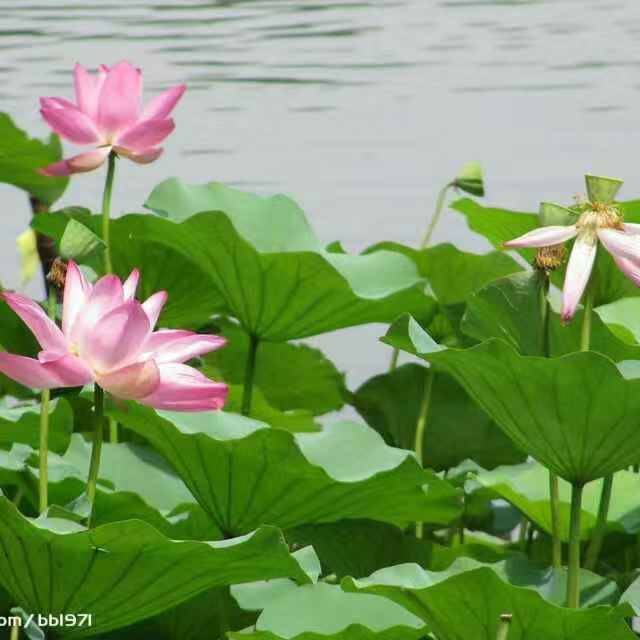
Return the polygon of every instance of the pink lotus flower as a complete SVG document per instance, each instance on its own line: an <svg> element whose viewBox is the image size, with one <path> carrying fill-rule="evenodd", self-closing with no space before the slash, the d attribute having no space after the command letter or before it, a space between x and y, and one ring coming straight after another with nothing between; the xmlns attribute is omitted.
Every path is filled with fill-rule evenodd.
<svg viewBox="0 0 640 640"><path fill-rule="evenodd" d="M42 349L36 359L7 353L0 353L0 372L27 386L42 389L80 386L95 382L117 398L134 400L161 409L184 411L202 411L222 408L229 389L225 384L212 382L200 372L184 363L190 359L221 347L226 340L214 335L204 335L182 330L153 330L168 295L163 291L155 293L142 304L134 299L140 273L135 269L123 284L117 276L105 275L93 285L89 284L73 261L68 263L64 294L61 330L34 301L16 293L4 293L3 297L34 334Z"/></svg>
<svg viewBox="0 0 640 640"><path fill-rule="evenodd" d="M101 65L97 75L93 76L78 63L74 69L76 104L62 98L49 97L41 98L41 113L48 124L57 134L73 143L81 145L90 144L97 145L96 149L52 164L40 170L44 175L61 176L90 171L102 165L112 150L140 164L145 164L155 161L161 154L163 149L157 146L174 130L174 122L169 116L186 89L185 85L174 86L152 100L145 108L141 109L142 84L141 71L124 60L111 68Z"/></svg>
<svg viewBox="0 0 640 640"><path fill-rule="evenodd" d="M598 240L612 256L618 267L636 286L640 286L640 224L623 223L622 218L613 206L595 203L582 213L575 224L564 226L547 226L536 229L505 243L504 247L513 248L535 247L539 248L557 245L576 237L566 270L561 317L564 322L569 321L574 315L590 278L596 256Z"/></svg>

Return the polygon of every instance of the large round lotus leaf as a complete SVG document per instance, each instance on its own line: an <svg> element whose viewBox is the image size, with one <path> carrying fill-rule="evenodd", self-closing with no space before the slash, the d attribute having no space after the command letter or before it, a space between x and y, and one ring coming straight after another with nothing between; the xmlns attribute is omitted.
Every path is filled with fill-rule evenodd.
<svg viewBox="0 0 640 640"><path fill-rule="evenodd" d="M540 528L551 534L551 511L549 489L549 471L534 460L519 465L499 467L491 471L481 471L475 477L481 486L485 487L504 499L510 502ZM640 475L626 470L621 470L615 474L612 491L612 498L608 514L607 531L635 534L640 532L640 507L637 502L640 491ZM582 500L581 534L584 539L590 538L596 522L602 487L602 479L588 484L584 489ZM560 511L560 536L568 542L571 490L571 486L560 478L559 483Z"/></svg>
<svg viewBox="0 0 640 640"><path fill-rule="evenodd" d="M625 379L610 359L595 352L576 353L558 358L549 358L522 356L511 346L499 339L493 339L466 350L447 349L435 343L413 319L404 317L391 327L384 341L419 355L454 376L474 399L518 446L569 482L583 484L611 473L637 462L640 458L640 379Z"/></svg>
<svg viewBox="0 0 640 640"><path fill-rule="evenodd" d="M270 578L289 577L305 582L309 579L289 552L280 532L272 527L264 527L243 537L218 542L176 541L167 538L145 523L133 520L109 524L88 530L67 520L51 519L28 520L6 499L0 499L0 582L19 606L29 613L93 613L92 627L66 627L61 631L68 637L83 637L122 627L164 611L211 587Z"/></svg>
<svg viewBox="0 0 640 640"><path fill-rule="evenodd" d="M526 457L478 406L456 380L444 372L439 372L433 379L428 419L423 436L423 462L425 467L440 470L452 468L466 459L472 459L485 468L492 468L498 465L520 462ZM407 363L388 373L375 376L364 383L352 396L352 403L368 424L377 430L389 444L408 449L414 447L416 426L429 369L416 363Z"/></svg>
<svg viewBox="0 0 640 640"><path fill-rule="evenodd" d="M484 236L494 247L502 249L505 242L515 238L539 226L539 216L535 213L526 213L496 208L485 207L470 198L464 198L452 203L451 208L463 214L472 230ZM640 295L640 289L634 285L632 281L625 277L606 250L599 250L594 269L594 293L596 306L610 303L621 298ZM626 222L640 223L640 200L616 203ZM562 288L565 268L561 268L552 275L552 282ZM529 262L533 261L536 249L525 248L517 251Z"/></svg>
<svg viewBox="0 0 640 640"><path fill-rule="evenodd" d="M140 221L145 224L132 232L135 236L141 234L158 242L168 242L199 265L214 283L219 296L247 330L262 338L280 341L313 335L339 328L375 321L389 321L404 311L421 309L425 302L416 268L409 259L395 253L384 251L358 256L324 250L297 204L285 196L263 198L216 183L195 186L171 178L156 186L145 205L168 220L147 217ZM177 225L167 220L184 221Z"/></svg>
<svg viewBox="0 0 640 640"><path fill-rule="evenodd" d="M254 387L261 391L265 399L274 409L282 411L303 410L318 415L338 410L343 406L345 393L343 376L321 351L304 344L296 344L273 342L263 342L259 347L254 374ZM228 384L244 385L249 341L249 335L236 324L224 319L215 321L214 333L224 336L228 340L224 348L211 353L204 357L203 373L214 379L222 379Z"/></svg>
<svg viewBox="0 0 640 640"><path fill-rule="evenodd" d="M134 268L140 269L141 275L137 296L141 300L160 290L168 291L168 299L159 320L159 325L184 328L197 328L206 323L213 313L224 311L224 305L206 274L186 255L178 251L167 238L161 242L143 234L136 235L133 231L137 218L152 218L152 216L130 215L112 220L110 225L111 255L115 274L125 279ZM81 223L98 235L101 231L101 216L92 216L88 210L70 207L57 212L53 215L43 214L33 217L32 226L36 231L55 239L58 252L69 222L74 221ZM89 255L76 260L90 267L98 274L104 274L104 261L101 256Z"/></svg>
<svg viewBox="0 0 640 640"><path fill-rule="evenodd" d="M499 338L510 344L524 355L545 355L543 350L548 349L547 355L558 356L581 351L581 335L584 312L580 308L570 324L562 323L559 314L550 309L548 326L547 345L543 339L543 325L540 304L540 289L543 283L538 273L529 271L498 279L472 294L469 298L461 327L465 333L479 342L492 338ZM616 336L597 313L592 315L591 325L590 350L606 355L616 362L640 358L640 346L628 343ZM626 299L639 305L640 300ZM622 300L609 307L622 304Z"/></svg>
<svg viewBox="0 0 640 640"><path fill-rule="evenodd" d="M376 432L362 424L340 423L327 426L322 432L293 434L240 416L223 412L185 413L157 412L130 403L125 411L113 411L113 415L122 423L144 437L166 458L219 528L227 535L238 535L267 523L286 528L306 523L335 521L345 518L371 518L398 524L420 521L443 524L453 521L461 512L460 492L434 475L420 468L411 452L387 446Z"/></svg>
<svg viewBox="0 0 640 640"><path fill-rule="evenodd" d="M241 606L262 609L253 633L233 633L229 635L235 640L249 638L253 640L318 640L322 638L334 640L417 640L423 637L426 631L424 621L401 606L377 595L344 592L340 586L320 583L297 586L289 581L281 581L277 589L267 583L237 587L232 591Z"/></svg>
<svg viewBox="0 0 640 640"><path fill-rule="evenodd" d="M181 479L175 475L164 459L149 447L130 443L105 443L103 447L96 496L93 513L93 523L97 525L135 518L147 522L169 537L184 539L219 539L222 534L197 503ZM73 434L68 451L62 457L49 452L49 504L58 506L69 505L85 493L91 447L81 434ZM25 496L37 510L39 471L37 467L24 464L21 477L24 481ZM30 462L36 462L34 455Z"/></svg>
<svg viewBox="0 0 640 640"><path fill-rule="evenodd" d="M541 568L533 564L526 556L517 553L498 561L491 563L483 563L471 557L460 557L444 570L438 571L427 570L416 564L411 563L380 569L367 578L355 581L360 588L369 585L380 585L385 584L421 586L425 588L441 583L451 577L468 573L484 567L489 569L508 585L527 588L535 591L549 602L559 605L565 604L567 573L566 569ZM586 570L581 570L580 595L581 606L586 607L604 604L613 604L617 602L620 594L615 582Z"/></svg>
<svg viewBox="0 0 640 640"><path fill-rule="evenodd" d="M9 446L15 443L21 443L35 448L39 447L41 404L26 404L11 406L4 399L0 399L0 446ZM49 450L60 453L67 449L73 428L74 420L73 412L68 402L62 398L51 400L49 407Z"/></svg>
<svg viewBox="0 0 640 640"><path fill-rule="evenodd" d="M0 182L11 184L25 191L31 196L49 205L62 196L69 182L69 177L51 177L40 174L37 170L60 159L62 155L62 146L57 135L51 134L46 142L28 137L26 133L15 125L8 114L0 112Z"/></svg>
<svg viewBox="0 0 640 640"><path fill-rule="evenodd" d="M439 640L496 640L500 615L509 613L513 616L508 635L509 640L604 640L631 640L636 637L621 617L611 609L600 607L579 610L560 607L547 601L532 588L514 586L505 581L491 568L477 568L450 577L446 574L434 575L415 566L402 565L383 570L364 580L344 580L345 588L386 596L422 618Z"/></svg>

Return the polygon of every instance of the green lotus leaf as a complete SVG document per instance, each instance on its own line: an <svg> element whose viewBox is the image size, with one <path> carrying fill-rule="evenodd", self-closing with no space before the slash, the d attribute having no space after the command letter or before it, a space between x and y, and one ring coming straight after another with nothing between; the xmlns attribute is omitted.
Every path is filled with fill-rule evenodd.
<svg viewBox="0 0 640 640"><path fill-rule="evenodd" d="M640 431L638 427L640 411L640 379L625 379L611 360L595 352L574 353L560 358L544 358L520 355L513 347L498 339L493 339L466 350L447 349L438 344L409 316L395 322L383 341L423 357L455 377L470 395L518 446L569 482L584 484L635 463L640 457Z"/></svg>
<svg viewBox="0 0 640 640"><path fill-rule="evenodd" d="M428 421L426 425L423 442L424 466L438 470L449 469L470 458L485 468L524 461L525 456L478 406L454 378L442 371L435 375L432 387ZM365 382L355 393L352 400L353 404L366 421L383 436L388 444L408 449L414 447L416 425L425 387L426 368L415 363L407 363L388 373L376 376Z"/></svg>
<svg viewBox="0 0 640 640"><path fill-rule="evenodd" d="M157 186L145 205L170 220L151 217L141 218L133 237L144 237L153 242L167 243L194 261L214 284L216 293L247 331L262 339L281 341L310 336L345 327L372 322L388 322L409 309L419 310L426 304L418 274L411 261L392 252L380 251L374 254L357 256L325 251L311 229L301 209L284 195L265 199L216 183L200 186L191 186L171 178ZM184 221L178 225L168 220Z"/></svg>
<svg viewBox="0 0 640 640"><path fill-rule="evenodd" d="M303 410L319 415L340 409L344 403L344 384L343 377L336 368L319 350L304 344L265 342L260 345L254 375L254 383L269 404L282 411ZM223 319L215 323L220 327L213 332L224 336L229 341L224 348L205 356L203 372L216 379L221 379L230 384L243 384L250 337L237 325ZM260 417L253 411L253 415Z"/></svg>
<svg viewBox="0 0 640 640"><path fill-rule="evenodd" d="M346 589L385 596L422 618L434 632L438 640L461 640L469 638L476 640L496 640L500 615L509 613L513 616L508 635L509 640L524 640L530 638L549 640L602 640L631 640L635 636L617 612L611 608L599 607L578 610L560 607L547 601L532 588L510 585L491 568L483 567L464 571L456 575L446 572L440 575L427 572L416 566L402 565L383 570L364 580L344 580L343 585ZM552 592L558 588L554 584Z"/></svg>
<svg viewBox="0 0 640 640"><path fill-rule="evenodd" d="M502 249L505 242L524 234L538 226L538 214L513 211L496 208L484 207L475 201L468 198L463 198L453 203L450 208L464 215L470 228L483 236L496 248ZM599 248L592 278L595 306L608 304L622 298L640 295L640 289L624 276L607 251ZM627 222L640 222L640 202L636 201L620 202L616 205ZM536 249L524 248L516 251L528 262L532 262L535 256ZM564 268L553 273L552 282L561 288L564 280Z"/></svg>
<svg viewBox="0 0 640 640"><path fill-rule="evenodd" d="M82 223L72 218L66 226L64 233L60 241L60 256L66 260L72 259L80 261L98 253L102 253L106 246L105 242L95 233Z"/></svg>
<svg viewBox="0 0 640 640"><path fill-rule="evenodd" d="M111 254L115 274L125 279L134 268L140 269L141 276L137 297L143 299L160 290L168 291L168 300L159 321L161 326L188 328L197 328L206 323L213 313L224 311L220 298L214 291L212 284L205 274L190 258L173 247L169 236L160 242L135 231L146 223L140 219L154 220L152 216L131 214L111 221ZM37 231L54 239L59 253L66 230L71 223L80 224L92 233L101 235L102 217L98 215L92 216L88 210L71 207L57 211L54 215L44 214L34 216L31 226ZM77 258L78 262L88 266L99 275L104 274L104 260L94 251Z"/></svg>
<svg viewBox="0 0 640 640"><path fill-rule="evenodd" d="M511 503L540 528L551 534L551 519L548 470L534 460L518 465L500 467L491 471L482 471L474 477L480 484ZM640 492L640 475L624 470L615 473L610 508L608 514L607 531L635 534L640 532L640 508L637 502L637 496ZM582 500L581 533L583 539L589 538L595 525L600 500L602 480L598 480L587 485L584 490ZM571 489L570 485L561 479L559 485L560 507L560 535L564 541L568 541Z"/></svg>
<svg viewBox="0 0 640 640"><path fill-rule="evenodd" d="M420 618L387 599L374 595L346 592L337 585L318 583L289 588L266 602L252 633L241 632L228 634L234 640L249 638L256 640L317 640L324 638L335 640L419 640L426 632L425 625Z"/></svg>
<svg viewBox="0 0 640 640"><path fill-rule="evenodd" d="M198 505L186 486L161 457L149 447L131 443L104 443L102 452L93 522L97 525L129 519L139 519L150 524L167 536L184 539L217 539L223 536ZM49 502L56 505L68 505L82 496L86 488L91 446L80 434L73 434L68 450L61 456L49 453ZM35 508L38 504L38 489L39 469L33 466L26 466L24 470L26 494Z"/></svg>
<svg viewBox="0 0 640 640"><path fill-rule="evenodd" d="M228 587L217 587L206 591L187 601L159 615L128 628L119 630L105 636L101 635L99 640L142 640L150 638L154 640L206 640L219 637L224 639L227 629L242 629L254 624L257 617L255 613L243 611L231 596Z"/></svg>
<svg viewBox="0 0 640 640"><path fill-rule="evenodd" d="M496 545L478 536L465 536L465 544L448 547L426 539L419 539L411 532L406 532L392 525L370 520L344 520L334 523L304 525L285 531L288 543L298 546L311 545L322 561L323 573L336 575L339 579L346 576L365 577L382 568L398 564L413 563L433 569L445 569L460 557L470 557L484 563L494 563L516 553L501 540Z"/></svg>
<svg viewBox="0 0 640 640"><path fill-rule="evenodd" d="M267 523L286 528L304 523L333 521L345 518L373 518L401 525L416 520L441 524L451 522L461 513L460 492L430 473L422 470L410 452L388 447L376 432L361 424L343 423L328 425L322 432L292 434L243 417L223 412L208 412L191 414L157 411L129 404L126 411L113 410L111 414L123 424L148 440L170 463L208 514L225 535L235 535L254 529L254 523Z"/></svg>
<svg viewBox="0 0 640 640"><path fill-rule="evenodd" d="M426 327L442 341L455 342L460 340L458 327L469 295L496 279L521 271L522 267L506 253L494 251L487 254L476 254L463 251L448 243L418 250L394 242L382 242L366 250L370 253L383 250L397 252L411 259L416 266L420 275L427 280L431 292L438 304L433 303L426 314L417 317L421 325Z"/></svg>
<svg viewBox="0 0 640 640"><path fill-rule="evenodd" d="M39 445L40 416L41 408L40 404L23 404L12 406L3 398L0 402L0 446L8 446L14 443L23 443L36 449ZM59 453L63 452L67 449L70 437L73 430L74 418L73 412L68 402L62 398L52 400L49 406L49 426L50 430L49 441L50 450Z"/></svg>
<svg viewBox="0 0 640 640"><path fill-rule="evenodd" d="M264 422L271 426L293 432L306 432L319 431L321 427L311 412L305 409L282 411L270 405L259 388L254 387L252 393L251 414L254 419ZM225 412L236 413L241 413L244 390L244 386L230 385L228 397L224 408ZM208 376L214 379L225 379L214 368L210 368L206 371ZM275 344L287 344L285 343L271 343Z"/></svg>
<svg viewBox="0 0 640 640"><path fill-rule="evenodd" d="M596 309L597 314L618 337L627 343L634 344L640 342L640 300L636 298L624 298L610 304L601 306Z"/></svg>
<svg viewBox="0 0 640 640"><path fill-rule="evenodd" d="M544 347L540 296L543 282L539 274L533 271L515 274L495 280L469 297L461 328L468 335L478 341L499 338L510 344L524 355L543 355ZM590 350L606 355L615 362L640 359L640 346L629 344L615 335L597 313L592 315ZM580 351L583 310L579 310L570 324L563 324L558 313L550 309L548 331L548 350L550 356L558 356Z"/></svg>
<svg viewBox="0 0 640 640"><path fill-rule="evenodd" d="M36 355L40 348L32 334L15 312L10 308L4 300L0 300L0 350L15 353L32 357ZM0 390L3 394L7 394L21 398L31 398L35 395L32 390L26 388L4 375L0 373Z"/></svg>
<svg viewBox="0 0 640 640"><path fill-rule="evenodd" d="M536 566L523 554L514 554L491 564L481 562L472 557L459 557L445 569L438 571L430 571L412 563L381 569L367 578L346 582L361 589L370 585L394 585L398 586L419 585L424 588L438 584L453 576L462 575L483 568L488 568L509 586L525 587L536 592L549 602L561 606L565 603L567 573L566 569L541 568ZM587 607L605 604L615 604L620 596L617 585L613 581L586 570L581 570L581 607Z"/></svg>
<svg viewBox="0 0 640 640"><path fill-rule="evenodd" d="M59 160L62 156L62 148L57 135L51 134L46 142L33 138L29 138L26 132L16 126L9 115L5 113L0 113L0 182L14 185L45 204L50 205L63 195L69 181L69 177L60 177L54 178L42 175L37 170Z"/></svg>
<svg viewBox="0 0 640 640"><path fill-rule="evenodd" d="M93 613L92 627L66 627L61 630L66 637L84 637L123 627L166 610L212 587L271 578L288 577L304 582L309 579L289 552L279 531L267 525L244 537L216 542L176 541L168 539L148 524L134 520L108 524L89 530L66 520L50 519L29 520L23 516L5 498L0 498L0 581L21 608L30 613Z"/></svg>

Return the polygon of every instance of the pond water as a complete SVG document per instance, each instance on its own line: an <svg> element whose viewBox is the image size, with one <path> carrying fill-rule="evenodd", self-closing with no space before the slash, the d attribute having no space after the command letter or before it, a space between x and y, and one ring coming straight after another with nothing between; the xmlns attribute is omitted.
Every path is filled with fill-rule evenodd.
<svg viewBox="0 0 640 640"><path fill-rule="evenodd" d="M639 196L640 88L640 4L631 0L393 0L351 1L316 0L124 1L58 3L2 0L0 30L0 111L6 111L33 134L47 133L38 112L39 95L71 95L71 68L77 60L90 67L127 58L144 69L147 96L180 81L190 87L176 113L177 127L162 159L147 168L120 162L113 204L115 213L138 210L153 185L172 174L197 182L219 180L262 193L284 192L294 197L306 211L319 236L327 243L338 238L353 252L383 238L415 243L429 217L437 191L467 159L481 160L486 173L488 203L534 211L540 200L566 200L583 189L581 176L587 171L622 177L627 181L623 196ZM387 366L388 349L375 341L385 328L373 326L334 333L315 340L342 369L348 369L352 386ZM14 239L28 225L29 213L23 194L1 185L2 231L0 238L0 279L9 286L19 285ZM103 172L76 177L61 203L97 206L102 188ZM470 233L456 213L451 213L435 234L435 241L451 240L468 249L484 250L485 244ZM41 285L33 282L28 292L38 295Z"/></svg>

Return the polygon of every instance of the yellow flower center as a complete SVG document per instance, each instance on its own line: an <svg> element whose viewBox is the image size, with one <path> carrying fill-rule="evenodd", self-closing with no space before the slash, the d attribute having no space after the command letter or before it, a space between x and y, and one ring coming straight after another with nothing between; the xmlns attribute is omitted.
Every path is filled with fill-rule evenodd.
<svg viewBox="0 0 640 640"><path fill-rule="evenodd" d="M598 240L596 232L600 228L611 228L623 230L623 221L622 217L616 208L611 205L599 203L589 203L587 208L580 216L576 224L579 235L583 241L594 243Z"/></svg>

